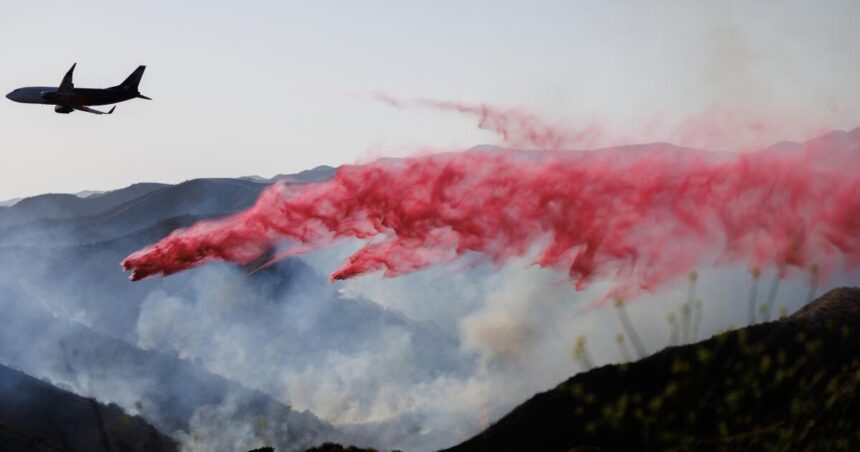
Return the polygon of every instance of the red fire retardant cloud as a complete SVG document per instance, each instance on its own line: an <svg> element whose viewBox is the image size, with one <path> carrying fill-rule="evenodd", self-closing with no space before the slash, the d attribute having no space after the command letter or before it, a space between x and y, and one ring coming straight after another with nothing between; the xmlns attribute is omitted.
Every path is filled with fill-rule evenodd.
<svg viewBox="0 0 860 452"><path fill-rule="evenodd" d="M508 146L515 148L532 148L546 150L593 148L605 138L605 133L600 126L593 124L578 128L568 127L562 124L549 124L542 118L521 108L504 108L486 104L476 104L428 99L401 100L382 93L376 93L375 99L398 109L424 109L456 113L477 119L478 128L493 132Z"/></svg>
<svg viewBox="0 0 860 452"><path fill-rule="evenodd" d="M122 264L134 281L153 275L167 275L214 261L253 262L276 244L299 253L347 238L366 239L367 243L330 276L333 281L381 270L389 278L469 255L486 256L497 265L518 256L534 256L536 265L564 270L578 289L597 278L616 278L618 293L629 294L655 288L707 260L756 266L774 265L782 272L816 263L823 271L860 266L860 130L811 141L802 146L784 146L747 154L709 153L656 145L590 152L471 151L340 167L333 180L302 186L274 185L265 191L252 208L224 219L197 223L127 257Z"/></svg>

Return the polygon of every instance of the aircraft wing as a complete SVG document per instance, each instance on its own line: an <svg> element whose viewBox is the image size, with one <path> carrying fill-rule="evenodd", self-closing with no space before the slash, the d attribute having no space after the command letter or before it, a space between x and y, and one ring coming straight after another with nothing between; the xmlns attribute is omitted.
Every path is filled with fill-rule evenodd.
<svg viewBox="0 0 860 452"><path fill-rule="evenodd" d="M59 95L66 94L71 94L74 88L73 79L73 73L76 66L75 62L65 75L57 91Z"/></svg>
<svg viewBox="0 0 860 452"><path fill-rule="evenodd" d="M80 111L96 114L100 115L105 114L112 114L114 111L116 107L115 106L111 108L108 112L104 112L100 111L84 106L75 106L74 109Z"/></svg>

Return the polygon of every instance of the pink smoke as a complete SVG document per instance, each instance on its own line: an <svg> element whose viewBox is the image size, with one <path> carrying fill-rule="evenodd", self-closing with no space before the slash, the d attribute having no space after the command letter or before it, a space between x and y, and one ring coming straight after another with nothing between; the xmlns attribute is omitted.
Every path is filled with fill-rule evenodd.
<svg viewBox="0 0 860 452"><path fill-rule="evenodd" d="M367 243L330 276L333 281L381 270L389 278L460 258L475 251L500 264L514 257L535 255L535 265L564 270L578 289L598 278L616 278L618 293L630 294L654 289L708 259L754 266L773 265L783 271L816 263L823 270L860 266L860 128L846 135L812 141L799 148L767 150L748 154L715 154L660 145L595 152L473 151L341 167L332 180L299 187L276 184L265 191L251 209L224 219L198 223L128 257L121 263L135 281L152 275L167 275L214 261L252 262L273 246L282 245L291 253L322 247L344 238L367 239ZM555 143L555 135L514 122L516 133ZM475 110L492 127L510 131L510 123L498 119L491 111Z"/></svg>
<svg viewBox="0 0 860 452"><path fill-rule="evenodd" d="M423 99L402 100L377 92L376 99L396 108L405 109L415 108L454 112L476 118L480 129L491 131L500 137L503 143L514 148L523 148L530 147L543 150L557 150L580 148L593 148L606 137L601 127L595 123L578 129L559 124L550 124L536 115L521 108L503 108L486 104L472 104L460 102Z"/></svg>

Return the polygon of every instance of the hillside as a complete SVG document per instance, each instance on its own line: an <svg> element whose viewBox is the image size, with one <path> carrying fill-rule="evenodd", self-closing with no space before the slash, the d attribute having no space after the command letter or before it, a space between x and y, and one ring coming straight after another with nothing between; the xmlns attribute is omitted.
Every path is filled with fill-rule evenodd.
<svg viewBox="0 0 860 452"><path fill-rule="evenodd" d="M735 330L692 345L669 348L634 364L606 366L575 376L551 390L534 396L478 435L449 451L509 450L766 450L858 450L860 443L860 288L834 289L787 319Z"/></svg>
<svg viewBox="0 0 860 452"><path fill-rule="evenodd" d="M61 203L59 198L53 199L57 206L38 209L34 206L22 212L12 211L8 220L0 221L0 245L21 245L56 246L98 242L133 232L178 216L189 215L208 217L227 214L250 206L267 184L235 179L196 179L175 185L159 187L118 203L100 203L97 208L84 203L97 201L113 192L92 198L81 199L73 196ZM8 209L26 208L25 200ZM57 209L62 211L63 215L56 214ZM58 197L67 195L49 195Z"/></svg>
<svg viewBox="0 0 860 452"><path fill-rule="evenodd" d="M21 245L31 243L61 245L104 240L183 215L208 217L230 213L249 207L265 187L276 181L292 184L300 184L324 180L333 177L336 169L328 166L321 166L293 174L279 174L270 179L258 178L206 178L189 180L178 184L138 183L125 188L84 197L71 194L45 194L18 200L11 206L0 205L0 244Z"/></svg>
<svg viewBox="0 0 860 452"><path fill-rule="evenodd" d="M194 416L210 407L230 405L223 415L238 425L252 423L262 413L284 424L274 439L278 444L340 438L334 428L310 413L297 411L261 392L249 389L233 381L212 373L191 361L166 353L140 349L126 342L93 331L87 327L52 316L36 305L27 303L16 294L0 291L0 309L12 315L16 321L0 330L0 361L37 376L47 376L79 393L97 393L109 400L122 401L133 407L163 432L191 431ZM0 414L6 406L13 406L15 392L0 392ZM43 398L28 402L37 413L51 410ZM23 346L17 339L25 336L32 331L40 331ZM7 384L1 374L0 385Z"/></svg>
<svg viewBox="0 0 860 452"><path fill-rule="evenodd" d="M179 449L174 441L163 435L140 417L126 415L117 405L105 405L91 399L84 398L58 388L8 367L0 365L0 451L55 451L64 450L97 452L102 451L174 451Z"/></svg>
<svg viewBox="0 0 860 452"><path fill-rule="evenodd" d="M358 427L342 432L308 411L293 409L280 391L290 382L280 375L295 375L312 371L324 357L359 355L394 334L409 340L417 360L410 370L418 379L459 368L461 364L448 355L457 345L430 325L413 321L363 299L345 297L321 274L298 258L288 259L248 276L245 269L224 266L131 284L118 264L125 256L183 226L249 206L266 184L236 179L201 179L156 189L99 212L75 215L74 204L62 208L73 216L61 219L51 217L56 210L32 211L29 221L0 229L0 311L13 320L0 330L0 361L39 378L47 378L72 391L112 402L143 416L157 428L183 442L194 442L197 434L213 440L202 449L241 437L242 429L263 419L277 428L265 433L266 439L283 451L328 440L371 443L382 426ZM176 320L176 326L160 334L146 329L163 325L158 306L197 308L196 320ZM208 309L227 300L220 291L198 292L213 273L231 280L229 316ZM219 341L238 331L246 332L230 341L236 348L194 347L197 342L181 342L190 336ZM223 359L231 360L237 351L243 358L243 365L225 366ZM242 447L260 441L256 434L242 442ZM196 322L204 317L212 328L201 329ZM146 301L150 300L148 316L141 317ZM418 422L397 418L397 425ZM149 335L145 345L140 337L141 330ZM27 439L11 430L9 435Z"/></svg>
<svg viewBox="0 0 860 452"><path fill-rule="evenodd" d="M26 198L19 200L12 205L0 207L0 226L6 226L23 223L42 218L67 218L91 214L107 210L124 203L166 186L165 184L149 183L137 183L124 188L108 192L96 194L86 197L82 197L71 194L45 194Z"/></svg>

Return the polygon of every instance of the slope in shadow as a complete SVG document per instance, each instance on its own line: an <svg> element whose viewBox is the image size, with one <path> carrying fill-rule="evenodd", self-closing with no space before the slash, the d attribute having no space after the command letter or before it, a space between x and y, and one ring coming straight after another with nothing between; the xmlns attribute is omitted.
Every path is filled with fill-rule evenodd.
<svg viewBox="0 0 860 452"><path fill-rule="evenodd" d="M81 397L43 382L11 368L0 365L0 451L63 450L105 452L116 451L177 451L177 443L159 432L140 417L127 415L116 405L104 405L94 400Z"/></svg>

